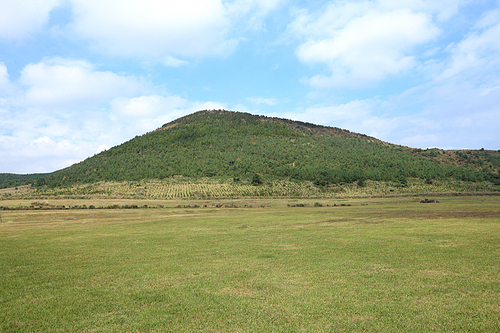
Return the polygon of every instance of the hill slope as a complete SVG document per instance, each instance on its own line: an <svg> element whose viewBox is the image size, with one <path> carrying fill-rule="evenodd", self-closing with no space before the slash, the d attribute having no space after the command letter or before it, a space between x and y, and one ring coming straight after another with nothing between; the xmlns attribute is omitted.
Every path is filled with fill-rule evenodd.
<svg viewBox="0 0 500 333"><path fill-rule="evenodd" d="M492 151L456 152L437 150L418 150L386 143L374 138L340 129L281 119L221 110L197 112L169 123L154 131L133 139L87 159L66 169L60 170L35 181L35 185L60 186L101 181L134 181L144 179L161 179L178 175L197 178L204 177L230 177L250 180L256 173L265 178L280 179L307 180L321 186L337 183L349 183L369 179L379 181L398 181L404 184L407 178L436 179L446 179L450 178L469 181L487 181L499 182L500 154Z"/></svg>
<svg viewBox="0 0 500 333"><path fill-rule="evenodd" d="M51 174L46 173L44 174L20 174L4 173L0 173L0 189L4 188L15 187L29 184L33 184L37 179L47 177Z"/></svg>

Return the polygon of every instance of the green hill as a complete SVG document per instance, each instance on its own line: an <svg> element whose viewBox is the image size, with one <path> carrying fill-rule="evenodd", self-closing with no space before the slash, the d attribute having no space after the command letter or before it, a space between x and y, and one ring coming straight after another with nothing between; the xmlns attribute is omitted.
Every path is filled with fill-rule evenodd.
<svg viewBox="0 0 500 333"><path fill-rule="evenodd" d="M49 176L50 174L46 173L42 174L20 174L4 173L0 173L0 189L3 188L15 187L29 184L33 184L37 179Z"/></svg>
<svg viewBox="0 0 500 333"><path fill-rule="evenodd" d="M358 182L361 186L365 180L398 182L404 185L408 178L420 178L431 182L435 179L450 179L468 181L488 181L499 184L500 156L499 151L447 151L436 149L421 150L390 144L368 136L341 129L282 119L221 110L210 110L197 112L164 125L155 131L139 136L69 167L30 181L36 185L54 187L102 181L136 181L146 179L162 179L180 175L193 178L212 177L231 177L235 180L286 179L297 181L310 181L319 186L334 184Z"/></svg>

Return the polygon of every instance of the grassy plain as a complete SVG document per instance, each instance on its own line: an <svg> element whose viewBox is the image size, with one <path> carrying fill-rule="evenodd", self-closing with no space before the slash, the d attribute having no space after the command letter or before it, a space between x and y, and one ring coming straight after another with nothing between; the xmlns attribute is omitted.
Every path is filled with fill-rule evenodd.
<svg viewBox="0 0 500 333"><path fill-rule="evenodd" d="M416 197L352 199L245 199L237 200L164 202L164 208L127 209L6 210L1 212L0 237L0 331L5 332L349 332L500 332L500 197L496 196L441 197L441 203L421 205ZM24 204L13 200L0 202L0 206ZM173 208L190 204L198 208ZM88 205L101 203L81 200Z"/></svg>

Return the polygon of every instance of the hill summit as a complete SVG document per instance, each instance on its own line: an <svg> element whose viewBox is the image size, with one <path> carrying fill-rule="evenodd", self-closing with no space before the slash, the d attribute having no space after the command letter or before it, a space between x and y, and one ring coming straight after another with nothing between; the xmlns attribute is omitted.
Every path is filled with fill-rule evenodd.
<svg viewBox="0 0 500 333"><path fill-rule="evenodd" d="M146 134L139 136L69 167L35 180L35 185L61 186L102 181L136 181L146 179L162 179L179 176L194 178L211 177L227 178L231 177L235 180L250 180L254 177L272 179L286 179L294 181L310 181L319 186L333 184L358 182L362 184L365 180L406 182L407 178L436 179L446 179L450 178L468 181L498 181L500 158L498 152L478 152L470 153L443 151L438 149L428 150L414 149L387 143L372 137L342 129L283 119L223 110L204 110L182 117Z"/></svg>

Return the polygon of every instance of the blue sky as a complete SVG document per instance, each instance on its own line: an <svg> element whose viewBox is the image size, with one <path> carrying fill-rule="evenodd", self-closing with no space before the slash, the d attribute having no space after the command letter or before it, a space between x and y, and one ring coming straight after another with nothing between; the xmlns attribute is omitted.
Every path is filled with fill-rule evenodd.
<svg viewBox="0 0 500 333"><path fill-rule="evenodd" d="M500 149L500 0L365 0L355 1L209 0L160 1L150 0L0 0L0 172L21 173L51 172L63 168L187 114L204 109L225 109L286 118L348 129L393 143L420 148L437 147L445 149Z"/></svg>

